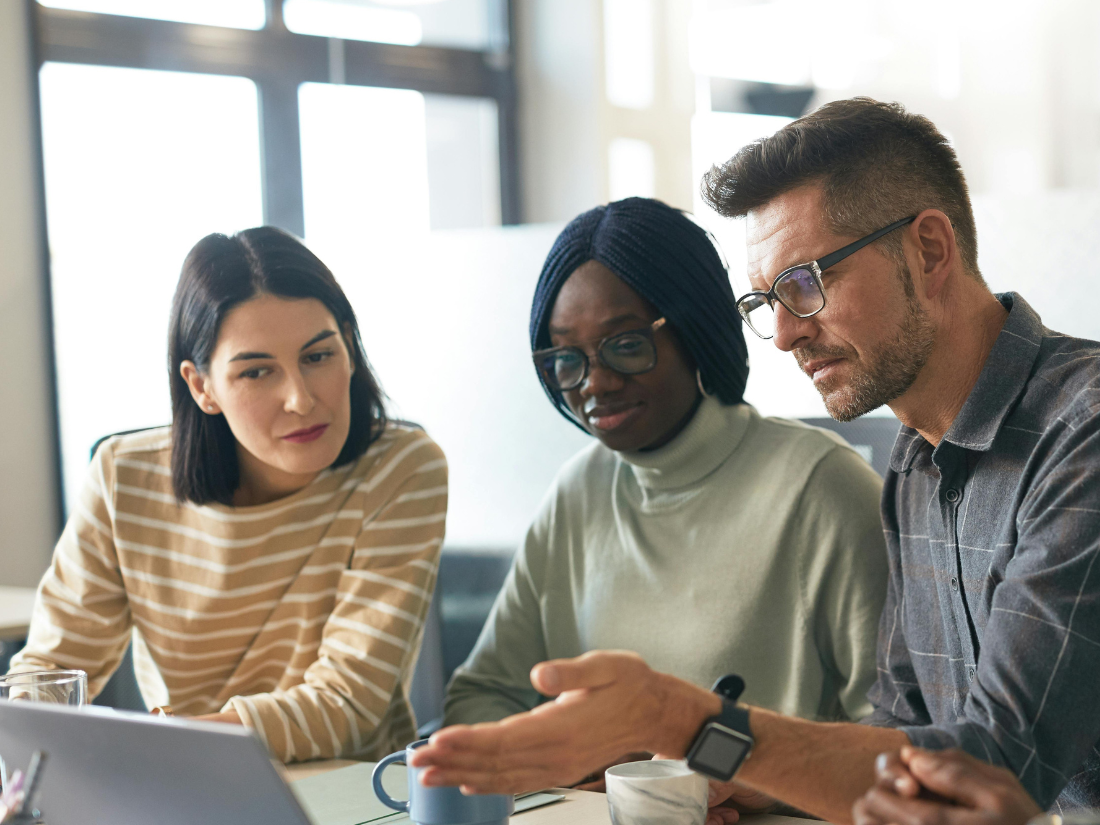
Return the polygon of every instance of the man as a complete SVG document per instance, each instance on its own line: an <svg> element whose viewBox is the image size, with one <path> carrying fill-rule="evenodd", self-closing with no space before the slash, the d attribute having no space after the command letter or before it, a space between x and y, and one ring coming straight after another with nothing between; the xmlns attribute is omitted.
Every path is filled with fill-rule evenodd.
<svg viewBox="0 0 1100 825"><path fill-rule="evenodd" d="M706 193L714 208L730 217L746 216L751 292L740 304L751 326L794 355L836 418L851 419L887 403L902 422L881 501L891 575L880 629L877 679L869 695L875 710L862 724L807 722L749 707L727 726L755 747L723 794L763 793L834 822L851 822L852 805L873 784L875 755L913 745L938 750L953 746L1010 769L1040 806L1076 807L1100 802L1100 706L1095 693L1100 680L1100 420L1100 345L1050 332L1020 296L991 294L978 271L976 234L965 181L954 152L933 124L896 106L859 98L828 105L744 150L707 176ZM730 701L653 671L631 654L599 652L534 668L532 684L558 701L494 725L443 730L415 759L427 784L462 784L472 790L517 790L574 780L618 753L647 750L675 756L698 753L714 717L731 718Z"/></svg>

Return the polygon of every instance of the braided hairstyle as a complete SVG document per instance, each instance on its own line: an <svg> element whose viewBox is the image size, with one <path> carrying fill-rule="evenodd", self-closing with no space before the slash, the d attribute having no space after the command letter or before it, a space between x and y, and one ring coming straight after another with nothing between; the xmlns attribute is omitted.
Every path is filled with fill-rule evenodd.
<svg viewBox="0 0 1100 825"><path fill-rule="evenodd" d="M590 260L598 261L658 309L676 331L699 368L704 387L726 405L741 403L749 371L747 348L727 271L707 232L683 212L654 199L634 197L618 201L585 212L569 223L557 238L543 266L533 300L529 329L532 351L551 347L548 326L553 306L563 284L578 267ZM539 380L555 407L571 422L581 426L572 416L560 392L547 387L540 374Z"/></svg>

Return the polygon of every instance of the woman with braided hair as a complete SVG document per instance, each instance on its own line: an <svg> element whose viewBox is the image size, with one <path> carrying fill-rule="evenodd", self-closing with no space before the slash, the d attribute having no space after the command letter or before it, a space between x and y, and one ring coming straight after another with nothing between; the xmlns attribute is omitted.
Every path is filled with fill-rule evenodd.
<svg viewBox="0 0 1100 825"><path fill-rule="evenodd" d="M631 198L591 210L572 220L553 245L539 279L531 313L530 338L537 374L550 400L568 421L593 435L596 441L563 466L535 517L476 647L449 685L445 719L448 724L498 720L543 702L528 679L535 663L609 648L637 651L652 667L707 687L727 671L742 674L749 687L744 700L789 714L821 719L857 719L870 710L865 694L875 674L875 644L886 579L886 557L877 504L882 481L839 437L799 423L763 417L742 399L748 373L747 350L727 273L707 233L683 213L653 199Z"/></svg>

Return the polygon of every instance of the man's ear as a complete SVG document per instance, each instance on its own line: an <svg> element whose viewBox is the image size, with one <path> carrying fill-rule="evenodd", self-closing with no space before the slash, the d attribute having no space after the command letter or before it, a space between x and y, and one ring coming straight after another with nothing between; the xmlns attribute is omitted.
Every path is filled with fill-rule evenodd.
<svg viewBox="0 0 1100 825"><path fill-rule="evenodd" d="M215 415L221 413L220 407L210 392L208 376L204 375L191 360L183 360L180 366L180 373L187 385L194 401L204 413Z"/></svg>
<svg viewBox="0 0 1100 825"><path fill-rule="evenodd" d="M941 210L929 209L920 213L906 231L906 237L911 243L910 256L911 272L917 291L930 300L939 296L958 267L959 255L954 231L949 218Z"/></svg>

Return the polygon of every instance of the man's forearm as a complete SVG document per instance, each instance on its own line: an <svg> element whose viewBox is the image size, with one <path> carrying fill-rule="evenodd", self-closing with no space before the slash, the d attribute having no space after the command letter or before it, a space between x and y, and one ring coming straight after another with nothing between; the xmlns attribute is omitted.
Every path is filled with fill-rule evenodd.
<svg viewBox="0 0 1100 825"><path fill-rule="evenodd" d="M797 808L839 825L852 822L852 806L874 783L874 761L879 753L898 749L910 743L905 734L898 730L848 723L822 723L784 716L766 710L751 708L750 723L756 743L752 754L739 771L736 778L740 782Z"/></svg>
<svg viewBox="0 0 1100 825"><path fill-rule="evenodd" d="M782 715L758 708L750 708L750 725L756 743L752 754L735 776L737 781L801 810L840 825L852 822L852 806L874 783L874 760L879 753L896 750L909 743L907 736L899 730L848 723L820 723ZM653 743L661 753L684 756L695 735L705 721L720 711L720 700L714 695L672 677L662 676L661 683L666 694L660 703L668 711L662 722L660 740Z"/></svg>

